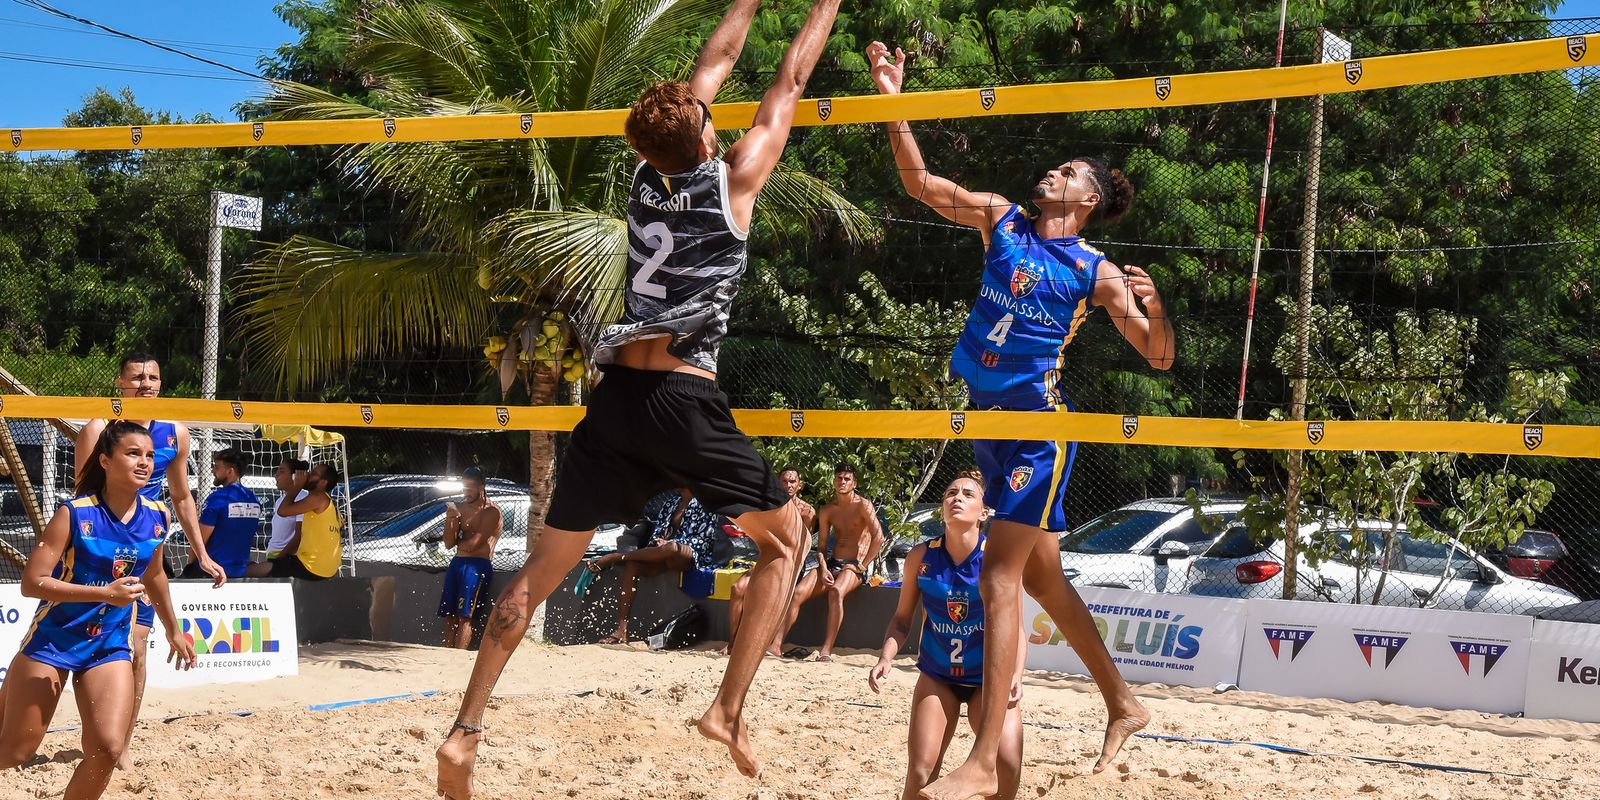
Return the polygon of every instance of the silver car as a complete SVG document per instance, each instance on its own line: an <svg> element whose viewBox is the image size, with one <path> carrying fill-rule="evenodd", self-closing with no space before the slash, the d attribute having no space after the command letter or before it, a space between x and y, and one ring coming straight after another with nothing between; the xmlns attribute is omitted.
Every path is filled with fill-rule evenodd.
<svg viewBox="0 0 1600 800"><path fill-rule="evenodd" d="M1396 531L1395 544L1380 597L1373 599L1382 569L1383 537L1391 525L1384 521L1363 521L1353 526L1319 522L1302 524L1298 537L1304 546L1321 537L1333 552L1348 552L1353 535L1365 536L1367 552L1374 554L1363 576L1347 557L1325 559L1313 567L1302 553L1297 555L1297 598L1338 602L1515 614L1577 602L1576 596L1558 588L1512 576L1454 539L1435 541L1414 536L1402 526ZM1278 598L1283 596L1284 542L1258 543L1244 526L1234 526L1189 567L1188 592L1200 595L1237 598Z"/></svg>
<svg viewBox="0 0 1600 800"><path fill-rule="evenodd" d="M400 564L427 569L445 569L455 553L443 547L446 503L463 499L458 496L438 499L408 510L356 537L350 556L356 562L378 562ZM491 499L502 509L504 529L493 554L492 562L495 571L516 571L524 565L527 554L527 517L530 500L526 494L491 494ZM591 542L591 551L616 549L617 538L627 529L619 525L605 525L597 531Z"/></svg>
<svg viewBox="0 0 1600 800"><path fill-rule="evenodd" d="M1075 585L1116 587L1159 593L1183 593L1191 557L1207 549L1244 504L1238 501L1203 502L1201 511L1218 519L1214 525L1202 525L1185 498L1148 499L1125 505L1060 536L1061 565L1065 574Z"/></svg>

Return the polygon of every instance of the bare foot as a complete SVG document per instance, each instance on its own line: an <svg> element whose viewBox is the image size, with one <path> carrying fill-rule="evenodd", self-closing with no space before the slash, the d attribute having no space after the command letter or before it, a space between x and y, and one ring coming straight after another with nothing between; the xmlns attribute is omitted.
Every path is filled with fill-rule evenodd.
<svg viewBox="0 0 1600 800"><path fill-rule="evenodd" d="M438 764L437 795L448 800L468 800L472 795L472 780L479 734L474 734L455 728L436 752Z"/></svg>
<svg viewBox="0 0 1600 800"><path fill-rule="evenodd" d="M949 774L920 790L921 797L931 800L969 800L976 797L987 797L997 794L999 790L998 774L993 770L984 770L972 761L970 755L968 761Z"/></svg>
<svg viewBox="0 0 1600 800"><path fill-rule="evenodd" d="M1128 738L1142 729L1149 723L1151 718L1149 712L1135 699L1129 698L1131 705L1113 716L1108 722L1103 743L1101 755L1092 772L1098 774L1106 768L1120 751Z"/></svg>
<svg viewBox="0 0 1600 800"><path fill-rule="evenodd" d="M741 717L730 722L722 718L717 708L713 706L697 721L693 723L700 734L708 739L726 745L739 772L747 778L756 778L760 773L761 765L749 743L745 726Z"/></svg>

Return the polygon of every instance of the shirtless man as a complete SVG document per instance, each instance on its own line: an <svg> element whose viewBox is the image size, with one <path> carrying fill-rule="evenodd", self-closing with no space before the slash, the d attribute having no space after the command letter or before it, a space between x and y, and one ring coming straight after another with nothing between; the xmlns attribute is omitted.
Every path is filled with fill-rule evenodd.
<svg viewBox="0 0 1600 800"><path fill-rule="evenodd" d="M817 512L812 505L798 495L806 485L795 467L786 467L779 471L779 482L790 498L791 502L799 513L807 535L814 529ZM727 654L732 639L737 635L743 613L744 597L749 581L748 572L736 581L730 591L729 610L730 644L722 649L722 653ZM789 623L780 629L767 651L769 655L779 655L783 637L798 611L800 585L811 576L816 563L816 554L808 556L802 568L801 582L796 584L795 599L791 601Z"/></svg>
<svg viewBox="0 0 1600 800"><path fill-rule="evenodd" d="M438 613L445 621L443 646L467 650L472 634L472 617L493 578L492 556L503 529L503 514L500 508L487 498L485 477L479 467L470 467L462 473L464 500L460 503L447 503L443 547L456 550L446 573Z"/></svg>
<svg viewBox="0 0 1600 800"><path fill-rule="evenodd" d="M816 578L829 599L826 634L817 661L831 661L834 645L843 620L845 598L865 582L867 570L883 547L885 537L873 503L858 494L855 470L848 463L836 466L834 482L836 498L819 511L817 549L821 563L816 572ZM823 557L831 533L833 540L831 556ZM800 600L796 598L796 609Z"/></svg>

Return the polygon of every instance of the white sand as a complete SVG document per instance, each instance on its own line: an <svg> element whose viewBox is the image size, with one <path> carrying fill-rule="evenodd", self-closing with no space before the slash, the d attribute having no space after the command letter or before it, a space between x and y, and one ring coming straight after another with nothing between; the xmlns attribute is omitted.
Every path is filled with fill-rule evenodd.
<svg viewBox="0 0 1600 800"><path fill-rule="evenodd" d="M851 654L832 664L767 662L758 675L748 711L754 745L768 763L759 781L741 778L721 750L680 726L707 706L721 675L724 659L705 652L653 653L634 647L557 647L525 645L514 658L490 707L478 773L481 796L488 798L751 798L787 800L897 796L904 772L905 727L914 667L906 658L880 697L864 681L874 656ZM1332 753L1388 757L1536 776L1473 775L1366 763L1334 756L1293 756L1253 747L1134 740L1115 768L1100 776L1086 775L1099 743L1102 708L1092 686L1081 680L1031 673L1025 683L1026 752L1022 798L1479 798L1600 798L1600 725L1513 719L1471 712L1443 712L1383 704L1296 700L1243 692L1222 694L1150 685L1135 688L1155 715L1150 733L1273 743ZM433 797L434 750L453 716L473 654L416 646L343 643L304 649L298 678L184 691L152 691L133 746L136 769L113 778L108 798ZM40 751L52 762L0 775L0 798L59 796L78 755L76 732L50 733ZM440 689L438 695L312 713L306 705ZM946 762L953 767L972 741L963 727ZM69 695L54 723L60 727L77 721Z"/></svg>

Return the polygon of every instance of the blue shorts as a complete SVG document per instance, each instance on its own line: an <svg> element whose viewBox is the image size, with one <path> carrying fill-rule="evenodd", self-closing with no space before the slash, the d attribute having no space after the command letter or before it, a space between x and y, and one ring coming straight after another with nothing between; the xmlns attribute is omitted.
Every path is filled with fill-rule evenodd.
<svg viewBox="0 0 1600 800"><path fill-rule="evenodd" d="M80 632L74 633L58 628L41 624L35 628L19 650L22 654L38 662L74 673L80 673L107 663L132 660L127 631L113 631L97 632L94 636L86 637Z"/></svg>
<svg viewBox="0 0 1600 800"><path fill-rule="evenodd" d="M483 593L487 592L493 573L493 567L490 559L457 556L452 559L445 574L444 584L438 611L439 617L457 617L470 619Z"/></svg>
<svg viewBox="0 0 1600 800"><path fill-rule="evenodd" d="M1032 526L1054 532L1066 530L1065 492L1077 446L1075 442L978 440L973 443L978 468L985 478L985 503L994 509L996 519Z"/></svg>
<svg viewBox="0 0 1600 800"><path fill-rule="evenodd" d="M153 627L154 621L154 613L153 606L148 600L141 598L135 602L135 624L147 627Z"/></svg>

